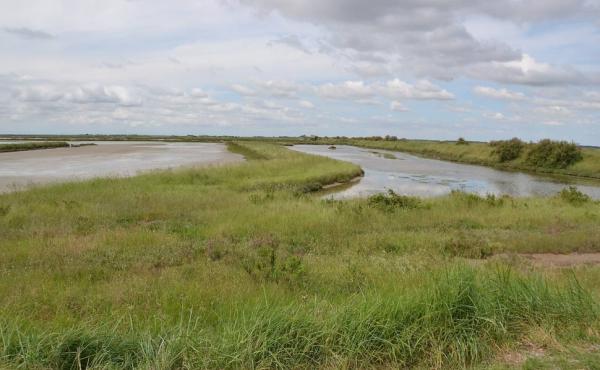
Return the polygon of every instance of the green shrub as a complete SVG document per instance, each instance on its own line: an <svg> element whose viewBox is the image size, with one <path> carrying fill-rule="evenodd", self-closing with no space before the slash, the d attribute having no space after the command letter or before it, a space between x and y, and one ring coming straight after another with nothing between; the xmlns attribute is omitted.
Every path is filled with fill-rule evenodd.
<svg viewBox="0 0 600 370"><path fill-rule="evenodd" d="M582 151L575 143L571 143L564 141L553 141L545 138L538 143L533 145L527 154L526 163L533 166L538 167L557 169L563 169L568 167L583 159Z"/></svg>
<svg viewBox="0 0 600 370"><path fill-rule="evenodd" d="M493 248L483 240L468 234L461 233L456 236L449 239L443 245L443 252L448 255L454 257L460 257L472 259L484 259L493 255Z"/></svg>
<svg viewBox="0 0 600 370"><path fill-rule="evenodd" d="M507 196L498 197L494 194L488 193L486 196L485 200L488 205L494 207L500 207L505 204L504 203L504 199L509 197Z"/></svg>
<svg viewBox="0 0 600 370"><path fill-rule="evenodd" d="M254 280L261 282L283 282L291 284L301 282L305 276L305 271L302 259L300 255L290 253L282 248L278 240L270 235L250 240L246 247L241 252L238 257L242 267Z"/></svg>
<svg viewBox="0 0 600 370"><path fill-rule="evenodd" d="M469 144L468 141L467 141L462 137L461 137L457 140L456 145L467 145Z"/></svg>
<svg viewBox="0 0 600 370"><path fill-rule="evenodd" d="M421 203L420 199L415 197L405 196L397 194L389 188L387 194L380 193L369 197L368 200L368 204L373 207L388 211L392 211L395 209L411 209L418 208Z"/></svg>
<svg viewBox="0 0 600 370"><path fill-rule="evenodd" d="M8 214L11 208L11 206L9 205L5 205L7 206L0 205L0 217L5 216Z"/></svg>
<svg viewBox="0 0 600 370"><path fill-rule="evenodd" d="M565 188L559 192L559 196L562 200L574 205L580 205L590 201L591 198L587 195L578 190L576 186L570 186L567 188Z"/></svg>
<svg viewBox="0 0 600 370"><path fill-rule="evenodd" d="M525 147L525 143L516 137L510 140L493 141L489 144L494 147L491 155L497 156L499 163L507 162L516 159L520 157Z"/></svg>
<svg viewBox="0 0 600 370"><path fill-rule="evenodd" d="M467 206L471 207L485 202L485 199L481 196L477 194L473 193L469 193L461 190L452 190L450 194L453 198L457 199L460 201L464 202Z"/></svg>
<svg viewBox="0 0 600 370"><path fill-rule="evenodd" d="M58 345L58 357L55 365L57 369L71 370L93 368L98 364L112 365L116 368L133 368L138 361L139 349L135 342L124 340L115 335L110 335L90 334L79 332L74 332L68 337L64 338L63 342Z"/></svg>

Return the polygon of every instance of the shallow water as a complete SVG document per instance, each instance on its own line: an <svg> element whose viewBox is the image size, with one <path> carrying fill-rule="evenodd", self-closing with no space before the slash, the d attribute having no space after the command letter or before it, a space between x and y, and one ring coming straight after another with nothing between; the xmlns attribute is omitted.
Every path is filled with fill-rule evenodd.
<svg viewBox="0 0 600 370"><path fill-rule="evenodd" d="M25 151L20 152L0 153L0 192L18 190L32 185L45 183L87 179L96 177L119 176L130 176L145 171L186 166L206 165L239 161L243 160L242 156L228 152L224 144L207 143L131 142L96 142L96 146L91 146ZM72 142L76 144L81 142Z"/></svg>
<svg viewBox="0 0 600 370"><path fill-rule="evenodd" d="M523 197L530 196L552 196L568 185L576 185L578 189L596 199L600 199L600 181L575 180L570 178L541 176L518 172L511 172L496 170L488 167L462 164L444 161L421 158L405 153L361 148L349 146L339 146L333 151L322 145L298 145L291 148L306 153L322 155L354 163L361 166L365 172L365 176L355 185L343 188L331 195L335 198L344 198L366 196L391 189L400 194L428 197L444 195L455 189L482 195L491 194ZM383 153L392 154L396 159L383 158Z"/></svg>

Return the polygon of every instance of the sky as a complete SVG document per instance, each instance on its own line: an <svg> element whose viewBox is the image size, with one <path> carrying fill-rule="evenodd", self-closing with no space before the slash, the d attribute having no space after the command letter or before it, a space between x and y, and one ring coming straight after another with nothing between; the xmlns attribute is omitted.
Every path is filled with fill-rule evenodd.
<svg viewBox="0 0 600 370"><path fill-rule="evenodd" d="M408 138L491 140L518 137L529 141L547 138L567 140L588 145L600 145L600 0L139 0L0 0L0 134L144 134L272 136L291 135L349 136L393 135Z"/></svg>

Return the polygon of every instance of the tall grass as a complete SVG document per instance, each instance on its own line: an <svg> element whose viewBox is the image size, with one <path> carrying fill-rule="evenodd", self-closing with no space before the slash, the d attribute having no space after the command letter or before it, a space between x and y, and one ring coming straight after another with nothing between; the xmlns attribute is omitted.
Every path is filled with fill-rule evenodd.
<svg viewBox="0 0 600 370"><path fill-rule="evenodd" d="M82 325L56 331L40 331L33 328L21 328L9 323L3 323L0 341L4 362L25 367L46 367L66 369L92 368L287 368L333 366L364 367L368 366L397 367L425 366L430 367L464 367L489 358L497 348L527 337L531 330L537 328L551 332L558 331L584 337L589 323L597 321L597 307L590 295L574 280L558 285L550 284L538 275L519 275L505 268L482 272L462 265L446 269L432 270L417 288L397 291L392 285L385 290L352 297L332 306L311 302L292 304L266 301L236 312L230 319L212 330L206 330L193 321L193 313L172 325L162 328L158 334L132 326L118 333L108 325Z"/></svg>
<svg viewBox="0 0 600 370"><path fill-rule="evenodd" d="M561 342L597 340L594 331L598 324L595 300L600 275L595 267L577 269L575 274L538 268L518 259L517 264L469 259L495 253L544 251L549 252L600 251L600 206L592 201L573 203L570 198L493 199L458 193L435 199L406 199L394 194L369 200L329 201L310 195L309 190L360 175L361 169L351 164L291 151L273 144L238 142L239 150L261 157L239 164L211 168L159 171L130 178L98 179L84 182L53 185L0 196L0 366L28 368L174 369L185 368L266 368L463 367L492 360L498 351L534 341L531 332L542 330Z"/></svg>

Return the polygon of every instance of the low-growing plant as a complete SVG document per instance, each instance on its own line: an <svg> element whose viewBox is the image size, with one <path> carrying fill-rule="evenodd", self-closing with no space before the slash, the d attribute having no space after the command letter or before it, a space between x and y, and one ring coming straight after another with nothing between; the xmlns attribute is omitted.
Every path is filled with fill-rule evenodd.
<svg viewBox="0 0 600 370"><path fill-rule="evenodd" d="M244 270L255 280L265 282L281 282L292 283L301 281L305 273L304 267L301 256L297 254L290 254L282 248L279 241L271 235L257 238L251 240L238 255L239 262Z"/></svg>
<svg viewBox="0 0 600 370"><path fill-rule="evenodd" d="M459 234L447 240L443 245L443 252L453 257L460 257L474 259L484 259L493 255L493 249L485 240L465 233L459 233Z"/></svg>
<svg viewBox="0 0 600 370"><path fill-rule="evenodd" d="M494 194L490 193L489 192L486 196L485 201L489 206L496 207L500 207L505 204L504 203L505 198L510 198L506 196L499 197Z"/></svg>
<svg viewBox="0 0 600 370"><path fill-rule="evenodd" d="M492 155L497 157L498 161L501 163L511 161L516 159L520 157L526 145L523 141L522 141L516 137L510 140L493 141L489 143L493 148Z"/></svg>
<svg viewBox="0 0 600 370"><path fill-rule="evenodd" d="M590 201L592 199L588 195L580 191L574 186L570 186L567 188L562 189L559 193L559 197L564 201L574 205L581 205Z"/></svg>
<svg viewBox="0 0 600 370"><path fill-rule="evenodd" d="M582 151L575 143L571 143L564 141L553 141L545 138L536 144L532 145L527 154L526 163L532 166L553 169L564 169L574 164L583 159Z"/></svg>
<svg viewBox="0 0 600 370"><path fill-rule="evenodd" d="M485 199L481 196L477 194L473 193L466 192L462 190L456 190L456 189L451 191L450 195L454 198L459 200L465 203L469 206L472 206L486 202L485 201Z"/></svg>
<svg viewBox="0 0 600 370"><path fill-rule="evenodd" d="M252 203L257 204L261 204L270 201L274 199L274 191L271 189L267 189L264 191L250 194L249 199Z"/></svg>
<svg viewBox="0 0 600 370"><path fill-rule="evenodd" d="M0 217L6 216L9 212L11 208L11 206L9 205L0 205Z"/></svg>
<svg viewBox="0 0 600 370"><path fill-rule="evenodd" d="M392 211L396 209L411 209L418 208L421 204L421 200L415 197L400 195L396 193L391 189L388 189L387 194L381 193L373 195L368 198L368 203L370 206L388 211Z"/></svg>
<svg viewBox="0 0 600 370"><path fill-rule="evenodd" d="M210 239L205 242L204 248L205 254L208 258L208 259L212 261L216 261L220 260L224 257L231 252L231 242L225 238L213 238L215 239Z"/></svg>

